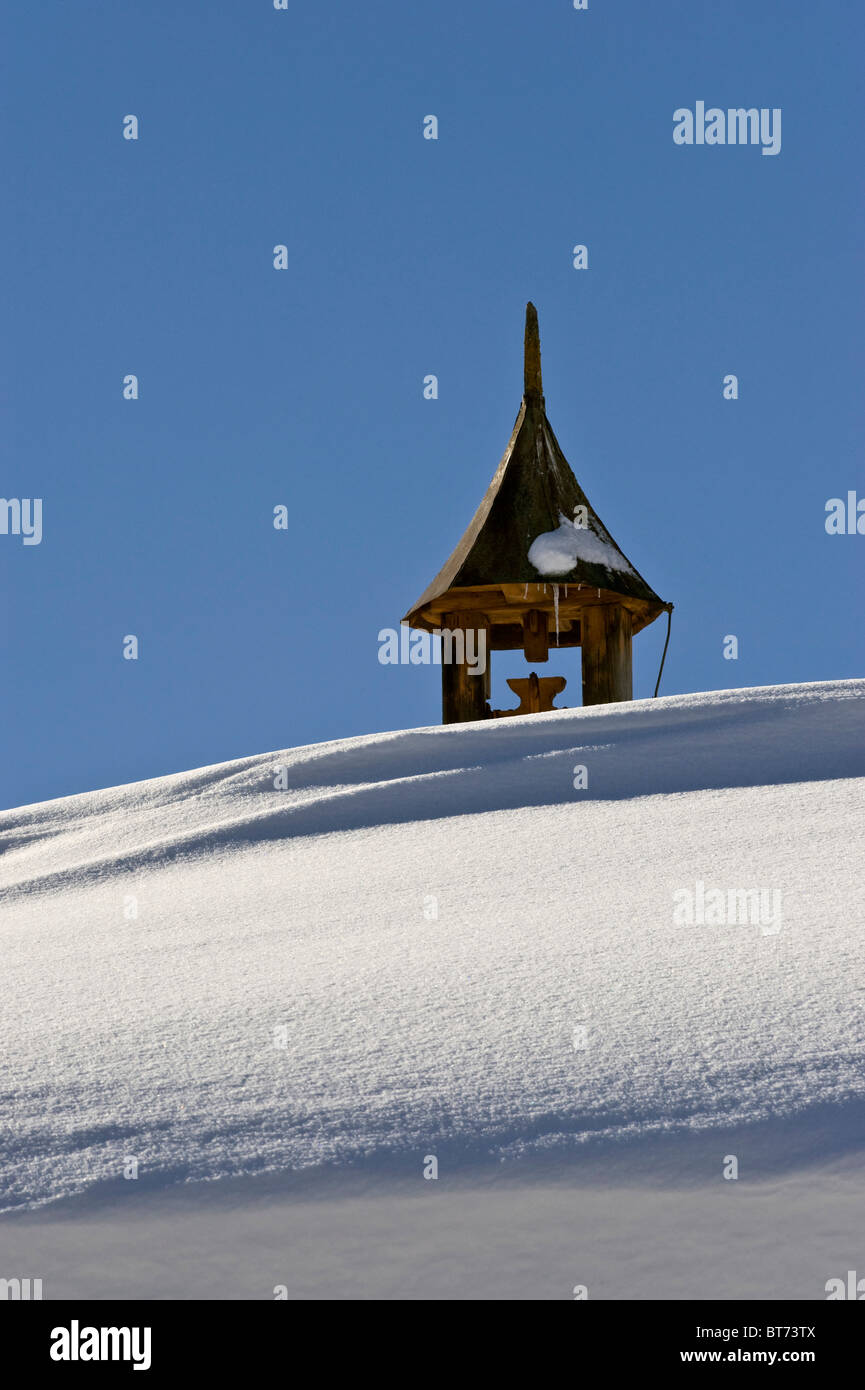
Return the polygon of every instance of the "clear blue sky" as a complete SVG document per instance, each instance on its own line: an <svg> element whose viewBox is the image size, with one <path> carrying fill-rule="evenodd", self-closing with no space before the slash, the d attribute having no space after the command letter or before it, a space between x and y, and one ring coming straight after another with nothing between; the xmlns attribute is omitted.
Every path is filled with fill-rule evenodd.
<svg viewBox="0 0 865 1390"><path fill-rule="evenodd" d="M0 804L10 806L327 738L439 722L439 671L379 665L377 631L396 624L459 539L502 454L520 401L524 302L539 306L547 413L576 475L618 542L661 597L676 604L663 693L862 675L864 537L825 534L825 500L864 488L861 88L865 9L859 0L595 1L577 13L570 0L291 5L278 13L270 0L54 0L5 6L2 38L3 496L44 499L42 545L0 534ZM673 111L696 104L782 108L782 152L674 145ZM665 629L662 619L635 640L635 695L651 695ZM570 652L547 669L570 677L563 703L579 703L579 655ZM505 704L504 676L525 673L521 655L499 656L493 700ZM140 400L122 400L124 374L139 375ZM722 400L724 374L739 375L740 400ZM139 636L140 660L122 660L122 637ZM140 117L139 141L122 139L124 115ZM589 246L589 270L571 268L574 244ZM289 247L290 270L272 269L274 244ZM288 505L289 530L273 530L272 507ZM439 376L439 400L422 399L425 374ZM421 138L426 114L440 119L438 142ZM739 636L739 661L723 660L722 639Z"/></svg>

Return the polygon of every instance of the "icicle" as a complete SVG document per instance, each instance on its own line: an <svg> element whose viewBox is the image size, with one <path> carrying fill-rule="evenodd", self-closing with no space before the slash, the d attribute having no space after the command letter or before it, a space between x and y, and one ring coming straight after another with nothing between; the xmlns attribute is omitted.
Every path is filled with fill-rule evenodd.
<svg viewBox="0 0 865 1390"><path fill-rule="evenodd" d="M556 645L559 645L558 641L559 633L559 584L552 584L554 604L555 622L557 641Z"/></svg>
<svg viewBox="0 0 865 1390"><path fill-rule="evenodd" d="M528 580L525 584L524 595L524 600L527 599L528 593Z"/></svg>
<svg viewBox="0 0 865 1390"><path fill-rule="evenodd" d="M568 595L568 587L566 584L564 587L564 593L566 599Z"/></svg>

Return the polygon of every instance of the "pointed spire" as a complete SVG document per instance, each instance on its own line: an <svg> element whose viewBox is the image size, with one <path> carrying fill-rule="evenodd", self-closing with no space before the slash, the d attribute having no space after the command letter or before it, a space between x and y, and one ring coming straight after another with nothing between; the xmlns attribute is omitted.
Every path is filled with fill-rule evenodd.
<svg viewBox="0 0 865 1390"><path fill-rule="evenodd" d="M525 649L522 632L515 632L524 609L539 609L555 619L558 585L564 586L571 612L606 598L598 613L616 603L629 609L633 633L656 619L666 606L624 555L583 492L556 439L546 414L542 391L538 318L534 304L526 305L525 336L525 393L506 449L487 490L458 545L405 618L410 626L430 632L450 627L446 617L454 612L478 613L482 608L491 623L488 650L511 650L514 644ZM552 554L552 564L573 562L571 569L544 573L528 557L540 538L542 554Z"/></svg>
<svg viewBox="0 0 865 1390"><path fill-rule="evenodd" d="M527 400L534 400L543 404L543 397L541 371L541 361L538 318L535 306L530 301L526 307L526 316L524 346L524 394Z"/></svg>

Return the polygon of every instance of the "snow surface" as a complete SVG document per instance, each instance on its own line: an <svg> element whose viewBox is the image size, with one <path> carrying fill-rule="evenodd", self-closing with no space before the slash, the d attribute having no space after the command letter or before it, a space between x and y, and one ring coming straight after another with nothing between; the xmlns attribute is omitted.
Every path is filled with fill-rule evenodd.
<svg viewBox="0 0 865 1390"><path fill-rule="evenodd" d="M3 966L0 1206L21 1209L84 1193L167 1190L181 1180L332 1171L415 1177L434 1154L444 1174L488 1175L521 1160L539 1174L551 1156L566 1166L609 1151L633 1160L632 1174L666 1162L718 1165L733 1133L768 1174L789 1163L851 1157L864 1146L862 849L865 842L865 680L690 695L477 724L373 735L270 754L0 813L0 950ZM673 895L700 881L708 888L781 890L784 920L777 935L752 925L676 926ZM141 1165L138 1183L123 1183L123 1164L132 1156ZM587 766L589 788L574 790L574 766Z"/></svg>
<svg viewBox="0 0 865 1390"><path fill-rule="evenodd" d="M528 551L529 562L541 575L552 576L570 574L579 560L592 564L604 565L608 570L635 573L632 568L613 544L603 539L588 527L579 527L560 511L559 516L559 526L553 531L540 534L532 543Z"/></svg>

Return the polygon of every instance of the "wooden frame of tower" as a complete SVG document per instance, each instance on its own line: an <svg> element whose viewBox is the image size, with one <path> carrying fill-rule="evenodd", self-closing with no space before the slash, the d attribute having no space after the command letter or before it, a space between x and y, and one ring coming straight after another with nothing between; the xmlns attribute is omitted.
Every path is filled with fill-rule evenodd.
<svg viewBox="0 0 865 1390"><path fill-rule="evenodd" d="M507 682L521 700L518 710L490 710L490 652L522 650L528 663L547 662L551 646L582 648L582 703L591 705L632 699L631 638L673 605L663 602L626 558L584 494L560 448L547 419L543 394L537 312L530 302L526 312L524 393L511 438L486 494L455 550L404 619L411 627L433 633L473 630L486 633L485 674L474 674L466 660L442 661L443 724L551 710L554 697L565 687L565 678L529 676Z"/></svg>

